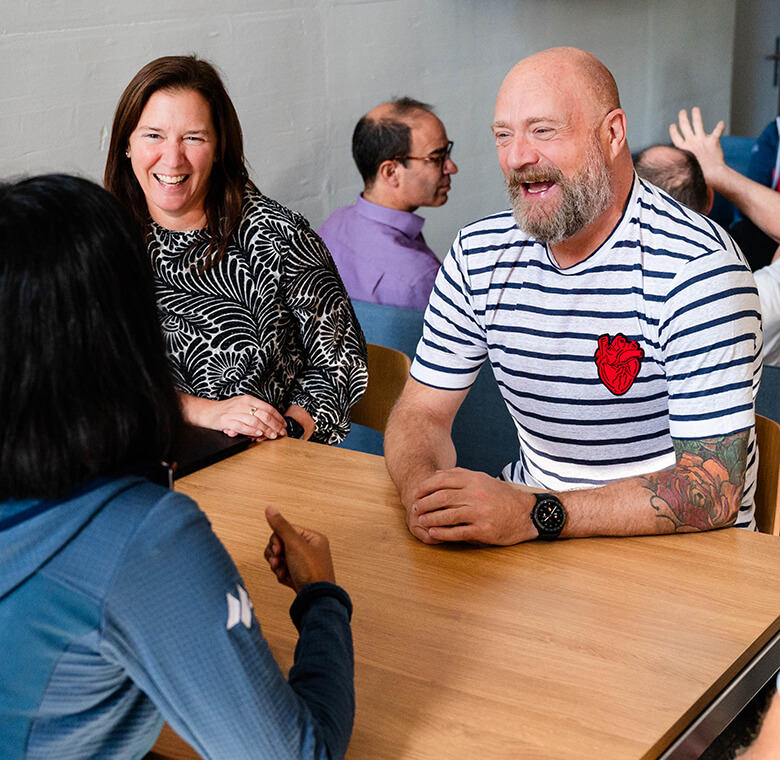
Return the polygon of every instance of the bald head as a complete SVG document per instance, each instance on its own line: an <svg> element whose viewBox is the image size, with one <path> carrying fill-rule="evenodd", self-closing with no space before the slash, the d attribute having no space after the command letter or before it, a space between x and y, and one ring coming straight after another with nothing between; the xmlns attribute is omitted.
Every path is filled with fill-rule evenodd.
<svg viewBox="0 0 780 760"><path fill-rule="evenodd" d="M557 245L559 252L564 242L573 249L584 250L601 243L619 218L633 182L633 169L626 136L626 117L621 108L615 80L605 66L590 53L574 48L554 48L531 56L517 63L504 79L497 97L493 129L500 165L505 177L519 226L538 239Z"/></svg>
<svg viewBox="0 0 780 760"><path fill-rule="evenodd" d="M407 97L400 97L377 106L364 115L358 122L353 133L352 144L353 157L367 188L373 184L380 165L396 156L409 154L411 149L411 135L414 122L434 112L429 104Z"/></svg>
<svg viewBox="0 0 780 760"><path fill-rule="evenodd" d="M610 111L621 108L617 85L611 73L601 61L586 51L569 47L559 47L546 50L524 59L515 65L506 77L499 92L499 98L508 91L516 91L521 88L550 88L564 98L569 99L587 112L589 119L598 119Z"/></svg>
<svg viewBox="0 0 780 760"><path fill-rule="evenodd" d="M699 163L694 153L665 145L654 145L640 152L635 161L635 168L638 175L665 191L676 200L703 214L708 214L712 204L712 192L708 189Z"/></svg>
<svg viewBox="0 0 780 760"><path fill-rule="evenodd" d="M433 107L427 103L405 96L403 96L381 104L369 111L363 118L369 121L402 121L406 122L425 113L433 113Z"/></svg>

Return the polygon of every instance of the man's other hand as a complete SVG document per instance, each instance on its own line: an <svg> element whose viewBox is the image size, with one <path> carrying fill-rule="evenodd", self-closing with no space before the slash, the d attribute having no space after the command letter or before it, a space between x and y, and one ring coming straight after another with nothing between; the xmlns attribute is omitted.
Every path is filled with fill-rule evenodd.
<svg viewBox="0 0 780 760"><path fill-rule="evenodd" d="M455 541L501 545L510 545L536 538L538 534L531 521L530 512L535 500L530 492L482 473L460 468L438 471L418 488L408 518L409 527L413 534L427 543Z"/></svg>

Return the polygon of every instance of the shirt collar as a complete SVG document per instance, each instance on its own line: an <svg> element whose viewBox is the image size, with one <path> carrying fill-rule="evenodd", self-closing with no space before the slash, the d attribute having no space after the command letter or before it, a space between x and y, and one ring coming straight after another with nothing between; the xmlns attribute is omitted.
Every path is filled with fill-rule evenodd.
<svg viewBox="0 0 780 760"><path fill-rule="evenodd" d="M360 194L357 200L356 206L358 213L367 218L390 226L398 230L411 239L415 239L421 232L425 219L417 214L381 206L368 201Z"/></svg>

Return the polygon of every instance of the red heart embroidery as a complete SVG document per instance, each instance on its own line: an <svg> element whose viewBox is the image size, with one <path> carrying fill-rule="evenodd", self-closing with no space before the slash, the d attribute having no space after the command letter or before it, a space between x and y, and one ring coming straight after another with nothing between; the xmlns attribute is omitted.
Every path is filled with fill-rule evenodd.
<svg viewBox="0 0 780 760"><path fill-rule="evenodd" d="M612 340L607 333L598 337L598 347L594 356L600 379L607 389L616 395L622 395L628 391L638 374L645 353L636 340L627 340L623 334L619 333Z"/></svg>

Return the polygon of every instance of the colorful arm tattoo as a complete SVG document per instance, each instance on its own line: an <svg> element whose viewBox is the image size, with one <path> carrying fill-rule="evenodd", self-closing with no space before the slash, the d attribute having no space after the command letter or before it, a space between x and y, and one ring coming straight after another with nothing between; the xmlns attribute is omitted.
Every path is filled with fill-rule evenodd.
<svg viewBox="0 0 780 760"><path fill-rule="evenodd" d="M674 468L646 475L641 478L643 486L651 492L650 504L660 518L671 521L675 531L707 530L729 525L736 519L743 491L749 432L743 431L733 435L699 440L673 440L677 461Z"/></svg>

